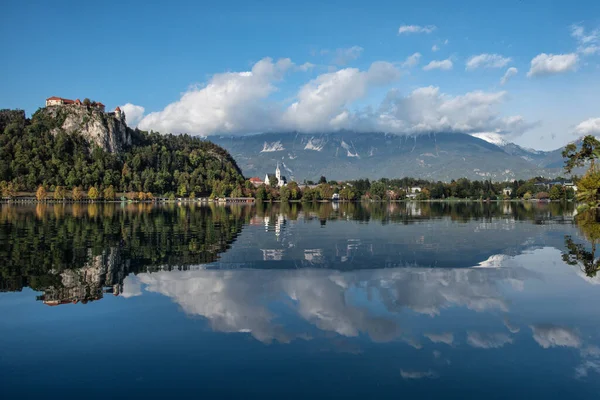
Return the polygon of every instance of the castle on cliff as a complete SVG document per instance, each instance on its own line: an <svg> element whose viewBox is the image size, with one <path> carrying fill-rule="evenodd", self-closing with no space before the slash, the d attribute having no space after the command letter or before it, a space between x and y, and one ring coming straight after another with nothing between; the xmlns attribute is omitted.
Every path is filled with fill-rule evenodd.
<svg viewBox="0 0 600 400"><path fill-rule="evenodd" d="M87 107L98 110L105 113L105 105L102 103L93 101L88 104L86 104L78 99L74 100L53 96L46 99L46 107L57 106L64 106ZM120 107L116 107L114 114L117 119L121 119L122 113Z"/></svg>

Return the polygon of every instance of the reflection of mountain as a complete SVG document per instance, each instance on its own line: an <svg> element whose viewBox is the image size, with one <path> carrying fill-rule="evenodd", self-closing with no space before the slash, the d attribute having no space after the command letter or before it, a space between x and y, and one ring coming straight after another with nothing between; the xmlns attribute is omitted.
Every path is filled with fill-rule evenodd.
<svg viewBox="0 0 600 400"><path fill-rule="evenodd" d="M222 255L216 266L229 269L238 267L278 269L301 268L324 268L344 270L407 267L431 267L446 268L469 267L493 267L502 262L503 257L517 255L528 249L547 246L562 248L564 232L575 232L570 220L563 210L551 207L528 204L510 203L489 205L460 203L399 203L395 204L368 204L361 206L353 204L341 204L337 210L329 204L317 206L268 207L253 217L254 224L261 225L261 217L266 229L257 229L252 225L236 242L235 250Z"/></svg>
<svg viewBox="0 0 600 400"><path fill-rule="evenodd" d="M271 205L260 207L189 207L138 205L42 205L26 207L2 206L0 213L0 290L20 290L24 285L46 293L39 297L49 304L96 300L108 292L118 295L126 275L153 271L186 270L191 266L204 265L209 269L266 268L270 269L321 268L344 270L410 267L495 267L503 264L505 255L515 255L533 247L548 246L561 247L564 232L572 229L558 205L540 206L530 204L398 203L394 204L341 204L335 208L330 204L300 205ZM247 223L246 234L238 235ZM234 240L235 248L228 252Z"/></svg>
<svg viewBox="0 0 600 400"><path fill-rule="evenodd" d="M295 338L304 338L312 334L309 328L291 330L279 324L280 315L289 312L271 308L270 303L286 304L293 314L319 330L351 338L366 333L373 341L389 341L401 336L402 330L398 317L405 308L421 314L438 315L444 307L461 306L478 312L489 310L508 311L508 306L500 289L502 285L536 278L537 274L506 262L502 268L486 269L455 269L399 268L345 272L309 269L299 270L203 270L142 273L126 281L124 291L140 293L139 286L145 286L145 291L160 293L171 298L181 306L186 313L205 317L213 329L222 332L249 332L258 340L267 342L273 340L287 342ZM368 298L367 304L351 302L350 297ZM381 304L386 312L376 311ZM296 327L303 325L291 324Z"/></svg>

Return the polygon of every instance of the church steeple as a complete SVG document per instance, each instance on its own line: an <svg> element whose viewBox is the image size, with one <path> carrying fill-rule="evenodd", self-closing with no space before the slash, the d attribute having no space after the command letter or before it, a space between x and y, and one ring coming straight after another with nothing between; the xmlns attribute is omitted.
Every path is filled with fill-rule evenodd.
<svg viewBox="0 0 600 400"><path fill-rule="evenodd" d="M279 163L277 163L276 171L275 171L276 173L275 174L278 181L279 182L281 182L281 172L279 167Z"/></svg>

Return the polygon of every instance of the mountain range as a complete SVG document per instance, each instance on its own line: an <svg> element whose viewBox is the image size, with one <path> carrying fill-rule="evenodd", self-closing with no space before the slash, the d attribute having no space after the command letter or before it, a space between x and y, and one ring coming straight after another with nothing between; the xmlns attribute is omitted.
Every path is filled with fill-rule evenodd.
<svg viewBox="0 0 600 400"><path fill-rule="evenodd" d="M362 133L342 131L322 134L284 133L268 133L240 136L211 136L210 140L229 151L246 177L256 176L261 177L273 172L278 164L287 178L301 182L305 180L317 180L321 176L336 180L348 180L362 178L370 179L412 177L433 180L447 181L464 177L469 179L501 181L517 179L526 179L537 176L554 177L564 174L563 168L562 148L552 151L540 151L524 148L515 144L482 135L478 137L460 133L436 133L416 135L397 135L381 133Z"/></svg>

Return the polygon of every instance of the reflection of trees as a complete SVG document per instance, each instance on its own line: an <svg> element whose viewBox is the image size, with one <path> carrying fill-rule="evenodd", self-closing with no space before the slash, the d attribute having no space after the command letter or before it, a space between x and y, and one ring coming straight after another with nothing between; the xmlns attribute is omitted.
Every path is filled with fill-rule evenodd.
<svg viewBox="0 0 600 400"><path fill-rule="evenodd" d="M591 251L588 251L585 246L574 242L571 236L565 236L565 245L568 251L563 253L562 257L565 262L570 265L577 266L589 277L594 277L600 269L600 259L596 259L596 246L600 237L600 217L597 210L588 210L576 216L576 221L578 228L591 245Z"/></svg>
<svg viewBox="0 0 600 400"><path fill-rule="evenodd" d="M172 205L160 207L149 204L99 204L47 205L40 204L30 207L4 206L0 211L0 290L19 290L26 285L36 290L78 286L64 283L77 280L86 285L90 282L99 287L106 285L112 286L120 282L102 277L110 271L136 272L157 269L184 268L188 265L215 261L220 253L226 250L239 233L250 211L249 207L176 207ZM100 289L96 288L86 297L98 297ZM72 273L78 269L90 272L79 274ZM121 281L127 274L118 273ZM91 278L93 274L101 276Z"/></svg>

